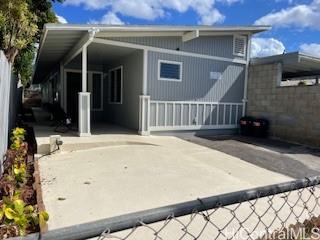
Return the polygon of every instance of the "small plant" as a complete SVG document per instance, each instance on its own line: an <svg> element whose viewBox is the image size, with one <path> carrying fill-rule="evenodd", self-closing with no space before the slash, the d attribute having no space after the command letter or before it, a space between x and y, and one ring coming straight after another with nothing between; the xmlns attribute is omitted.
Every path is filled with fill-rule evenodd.
<svg viewBox="0 0 320 240"><path fill-rule="evenodd" d="M27 180L27 171L26 164L24 163L17 163L13 165L13 174L18 185L19 184L24 184Z"/></svg>
<svg viewBox="0 0 320 240"><path fill-rule="evenodd" d="M27 228L41 224L45 224L48 219L48 214L44 212L38 214L35 208L31 205L27 205L24 201L20 199L16 199L12 200L5 197L3 200L2 208L0 210L0 219L3 219L7 225L13 224L17 226L19 230L19 234L22 236L26 235Z"/></svg>
<svg viewBox="0 0 320 240"><path fill-rule="evenodd" d="M0 238L5 239L10 237L23 236L31 232L37 231L38 226L43 226L48 221L49 217L48 212L39 212L37 208L35 191L32 186L33 180L31 173L34 171L32 163L27 161L28 150L28 146L25 141L24 143L26 131L21 128L16 128L12 131L12 135L11 139L12 143L9 150L7 152L4 163L4 173L0 180Z"/></svg>

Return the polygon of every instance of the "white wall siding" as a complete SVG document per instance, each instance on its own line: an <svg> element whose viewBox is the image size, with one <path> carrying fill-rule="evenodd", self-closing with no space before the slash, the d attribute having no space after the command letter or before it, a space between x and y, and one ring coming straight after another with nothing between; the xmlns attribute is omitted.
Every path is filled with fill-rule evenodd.
<svg viewBox="0 0 320 240"><path fill-rule="evenodd" d="M1 111L0 118L0 163L1 173L3 169L2 166L3 156L5 153L7 148L8 142L8 138L9 116L10 95L11 77L11 65L7 60L7 59L2 51L0 51L0 113Z"/></svg>

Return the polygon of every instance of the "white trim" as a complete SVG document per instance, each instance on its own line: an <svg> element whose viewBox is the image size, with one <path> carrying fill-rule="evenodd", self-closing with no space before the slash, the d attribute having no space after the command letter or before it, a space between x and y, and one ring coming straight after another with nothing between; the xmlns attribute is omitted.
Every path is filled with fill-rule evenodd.
<svg viewBox="0 0 320 240"><path fill-rule="evenodd" d="M123 102L123 65L116 67L111 69L110 68L108 72L109 78L108 76L109 82L109 95L108 93L109 97L109 104L122 104ZM119 68L121 71L121 89L120 94L121 94L120 98L120 102L115 102L111 101L111 90L112 92L111 85L111 72L114 71L118 70Z"/></svg>
<svg viewBox="0 0 320 240"><path fill-rule="evenodd" d="M82 51L82 72L81 70L82 78L82 92L87 92L87 80L88 82L87 77L87 46L85 46L87 45L83 46Z"/></svg>
<svg viewBox="0 0 320 240"><path fill-rule="evenodd" d="M210 105L218 105L216 104L225 105L242 105L242 103L226 102L213 102L197 101L172 101L156 100L151 100L151 103L160 103L165 104L163 103L180 104L194 104L205 105L203 104Z"/></svg>
<svg viewBox="0 0 320 240"><path fill-rule="evenodd" d="M157 126L159 127L154 126L150 126L150 131L153 132L160 131L164 131L187 130L206 130L225 129L236 129L240 126L236 124L231 124L233 125L195 125L187 126L189 125L181 126Z"/></svg>
<svg viewBox="0 0 320 240"><path fill-rule="evenodd" d="M247 52L248 47L247 46L247 37L242 35L233 35L233 55L243 57L245 57ZM243 54L239 53L236 53L235 51L236 45L235 47L236 43L236 39L238 39L236 38L241 39L244 41L244 52ZM245 61L247 62L246 59Z"/></svg>
<svg viewBox="0 0 320 240"><path fill-rule="evenodd" d="M148 50L144 49L143 52L143 76L142 89L142 93L143 95L147 95L147 90L148 74Z"/></svg>
<svg viewBox="0 0 320 240"><path fill-rule="evenodd" d="M80 92L78 93L79 103L78 107L79 121L79 126L78 131L79 136L90 136L91 134L91 117L90 119L91 114L90 107L91 103L90 92ZM88 101L89 101L88 107L85 111L85 112L82 111L83 97L88 97ZM86 114L86 119L87 119L86 123L89 124L85 127L88 129L88 132L82 132L84 126L83 125L83 120L85 115L83 115L83 113Z"/></svg>
<svg viewBox="0 0 320 240"><path fill-rule="evenodd" d="M185 42L192 40L199 37L200 33L199 34L199 30L194 30L196 31L191 31L183 34L182 37L182 41Z"/></svg>
<svg viewBox="0 0 320 240"><path fill-rule="evenodd" d="M164 53L175 55L186 56L200 58L214 60L219 61L236 63L241 64L246 64L246 60L242 59L236 59L214 56L207 55L201 54L174 50L155 47L148 46L137 44L123 42L111 40L95 38L93 42L97 43L110 45L122 47L132 48L136 49L147 50L155 52Z"/></svg>
<svg viewBox="0 0 320 240"><path fill-rule="evenodd" d="M242 116L245 116L246 112L247 100L248 84L249 76L249 66L250 60L251 42L251 35L248 35L247 41L246 43L248 47L247 46L246 53L246 59L247 63L245 67L245 77L244 88L243 103Z"/></svg>
<svg viewBox="0 0 320 240"><path fill-rule="evenodd" d="M158 80L165 81L171 81L178 82L182 82L183 67L183 63L182 62L172 61L160 59L158 61ZM169 78L162 78L160 72L161 74L161 63L173 64L174 65L179 65L180 69L180 73L179 74L180 78L179 79Z"/></svg>
<svg viewBox="0 0 320 240"><path fill-rule="evenodd" d="M123 25L89 24L65 24L49 23L44 26L44 30L68 30L87 31L91 29L96 29L102 32L107 32L107 33L115 31L120 32L137 32L144 36L140 33L153 32L164 32L165 35L168 32L182 32L198 30L201 32L206 32L206 31L214 33L219 33L223 34L231 32L238 32L236 33L243 32L253 32L255 33L263 31L270 30L272 26L264 25L242 26L201 26L197 25L193 26L183 26L179 25L173 26L148 25Z"/></svg>
<svg viewBox="0 0 320 240"><path fill-rule="evenodd" d="M142 135L150 135L150 129L149 131L150 121L150 96L146 95L140 95L139 98L139 134Z"/></svg>

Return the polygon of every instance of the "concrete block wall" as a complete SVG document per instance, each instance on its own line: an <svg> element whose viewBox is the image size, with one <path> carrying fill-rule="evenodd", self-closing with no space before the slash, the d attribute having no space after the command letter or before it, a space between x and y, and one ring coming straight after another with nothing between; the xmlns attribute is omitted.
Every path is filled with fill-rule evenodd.
<svg viewBox="0 0 320 240"><path fill-rule="evenodd" d="M251 65L249 70L248 91L248 96L247 115L255 117L267 118L270 122L270 136L289 141L320 147L320 85L308 86L295 86L279 87L279 71L282 71L277 62L273 64L257 65Z"/></svg>

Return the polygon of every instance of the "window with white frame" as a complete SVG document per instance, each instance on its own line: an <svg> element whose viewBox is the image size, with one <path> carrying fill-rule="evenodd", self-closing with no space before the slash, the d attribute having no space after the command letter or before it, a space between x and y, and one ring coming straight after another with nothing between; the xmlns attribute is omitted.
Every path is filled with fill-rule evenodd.
<svg viewBox="0 0 320 240"><path fill-rule="evenodd" d="M122 104L122 97L123 79L123 67L122 66L109 70L109 102L113 104Z"/></svg>
<svg viewBox="0 0 320 240"><path fill-rule="evenodd" d="M158 63L158 78L159 80L170 81L182 81L182 62L171 61L163 60L159 60Z"/></svg>
<svg viewBox="0 0 320 240"><path fill-rule="evenodd" d="M233 38L233 55L244 57L246 55L247 43L247 38L244 36L239 35L235 35Z"/></svg>

